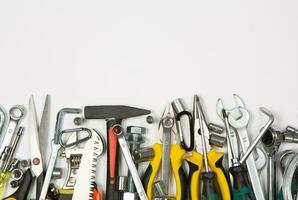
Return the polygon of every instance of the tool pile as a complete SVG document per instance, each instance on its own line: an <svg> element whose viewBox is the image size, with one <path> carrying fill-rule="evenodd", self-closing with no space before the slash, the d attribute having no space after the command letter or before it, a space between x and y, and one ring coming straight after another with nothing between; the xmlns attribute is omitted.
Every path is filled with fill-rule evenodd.
<svg viewBox="0 0 298 200"><path fill-rule="evenodd" d="M128 126L125 132L121 123L123 119L147 115L146 121L151 124L155 122L149 110L120 105L88 106L82 108L63 108L57 113L55 129L51 142L48 142L50 114L50 98L47 94L40 124L38 123L37 114L33 96L29 98L28 113L28 129L19 125L25 114L25 108L19 105L12 107L7 114L4 108L0 106L0 128L2 140L0 148L0 198L8 200L23 200L30 199L29 192L37 200L99 200L103 199L114 200L166 200L170 199L183 200L189 199L196 200L202 199L215 200L254 200L297 199L298 171L298 153L292 150L278 151L281 143L298 143L298 129L288 126L284 131L280 131L273 127L274 117L267 109L261 107L260 111L268 118L255 139L251 140L248 132L249 113L240 97L234 94L235 107L226 108L221 98L217 102L217 113L223 125L208 122L204 112L201 100L197 95L194 96L192 113L186 110L181 99L176 99L167 105L160 118L157 129L160 139L151 147L144 147L146 128L139 126ZM29 137L30 145L30 160L17 158L18 144L25 135ZM96 172L101 164L107 164L106 190L105 194L98 189ZM107 129L105 138L97 129L84 127L86 121L105 119ZM276 178L277 171L275 166L280 166L284 175L282 188L278 189ZM120 176L119 173L122 156L128 169L127 176ZM66 116L73 116L73 127L67 129L62 127ZM262 184L259 173L267 166L267 185ZM143 174L139 168L141 161L150 163ZM67 170L58 167L57 160L67 161ZM107 162L98 158L107 150ZM47 149L51 150L48 161L46 157ZM13 190L12 194L7 194L8 189ZM62 186L56 183L63 180Z"/></svg>

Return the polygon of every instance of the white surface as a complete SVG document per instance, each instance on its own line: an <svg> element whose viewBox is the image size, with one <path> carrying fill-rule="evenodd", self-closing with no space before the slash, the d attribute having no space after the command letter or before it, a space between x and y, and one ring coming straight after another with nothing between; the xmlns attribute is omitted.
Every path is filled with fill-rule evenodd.
<svg viewBox="0 0 298 200"><path fill-rule="evenodd" d="M56 112L63 107L81 107L92 104L124 104L152 109L154 116L158 117L166 103L177 97L184 97L190 108L192 95L196 92L203 97L207 118L211 121L220 122L215 111L215 103L218 97L223 97L227 104L232 103L232 94L237 93L243 97L252 115L250 127L251 134L255 135L262 124L257 121L261 118L257 110L259 106L264 106L272 111L276 117L275 125L283 128L289 124L296 125L298 116L297 74L298 54L298 2L294 0L284 1L169 1L38 1L14 1L2 0L0 4L0 55L1 77L1 104L8 108L15 104L28 104L30 93L35 95L38 112L41 112L45 94L49 92L52 96L52 106L53 110L51 131L53 135L54 124ZM28 138L23 137L21 146L22 152L18 151L19 155L28 151ZM151 141L155 141L156 125L148 127ZM105 176L104 157L100 162L100 177ZM98 126L105 136L104 121L92 124ZM126 121L125 124L142 125L144 119L138 121ZM105 181L101 181L101 188Z"/></svg>

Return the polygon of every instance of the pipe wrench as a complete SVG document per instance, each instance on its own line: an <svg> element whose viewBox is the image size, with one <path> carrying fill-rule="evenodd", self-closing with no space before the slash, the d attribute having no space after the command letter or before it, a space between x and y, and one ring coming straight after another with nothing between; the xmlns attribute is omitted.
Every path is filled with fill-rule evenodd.
<svg viewBox="0 0 298 200"><path fill-rule="evenodd" d="M231 126L235 129L239 137L241 147L243 152L245 153L249 147L250 145L247 128L249 120L249 113L247 109L245 108L244 103L240 97L235 94L233 95L236 105L235 107L229 110L227 110L228 116L228 121ZM258 172L255 161L253 155L251 155L247 158L246 163L248 171L248 172L252 185L257 200L265 200L264 192L263 191Z"/></svg>

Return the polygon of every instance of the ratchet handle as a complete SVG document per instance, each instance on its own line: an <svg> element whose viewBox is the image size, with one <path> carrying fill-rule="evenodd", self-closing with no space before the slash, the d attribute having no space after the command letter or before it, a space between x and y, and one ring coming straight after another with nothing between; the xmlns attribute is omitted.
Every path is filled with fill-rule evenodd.
<svg viewBox="0 0 298 200"><path fill-rule="evenodd" d="M217 152L213 149L212 149L208 152L207 157L208 155L208 162L211 169L216 175L216 180L218 184L222 199L225 200L230 200L231 198L229 186L226 176L225 176L222 164L223 156L225 154Z"/></svg>
<svg viewBox="0 0 298 200"><path fill-rule="evenodd" d="M176 186L176 200L183 200L187 198L187 178L182 164L183 158L185 154L185 150L182 148L181 148L180 144L172 144L171 147L170 154L172 170L174 175Z"/></svg>
<svg viewBox="0 0 298 200"><path fill-rule="evenodd" d="M162 156L162 145L160 144L154 144L152 148L153 148L154 156L150 161L149 165L146 170L143 176L142 181L142 182L148 198L149 200L153 199L153 186L155 178L156 177L161 164Z"/></svg>
<svg viewBox="0 0 298 200"><path fill-rule="evenodd" d="M199 189L198 191L200 180L199 182L200 174L202 169L203 163L203 156L199 153L195 151L193 151L191 156L187 157L186 160L189 166L189 176L188 174L189 180L189 196L191 200L198 200L199 198Z"/></svg>
<svg viewBox="0 0 298 200"><path fill-rule="evenodd" d="M233 193L233 199L246 200L255 200L256 198L253 191L252 187L249 181L249 179L247 175L247 171L242 164L238 166L235 166L230 168L229 170L233 177L234 182Z"/></svg>
<svg viewBox="0 0 298 200"><path fill-rule="evenodd" d="M113 130L113 126L116 124L120 124L122 120L109 120L111 121L107 121L107 134L108 132L107 141L108 150L107 163L108 163L107 170L107 181L106 186L107 190L106 197L108 199L118 199L118 192L116 188L116 183L118 172L118 142L117 137L114 133Z"/></svg>

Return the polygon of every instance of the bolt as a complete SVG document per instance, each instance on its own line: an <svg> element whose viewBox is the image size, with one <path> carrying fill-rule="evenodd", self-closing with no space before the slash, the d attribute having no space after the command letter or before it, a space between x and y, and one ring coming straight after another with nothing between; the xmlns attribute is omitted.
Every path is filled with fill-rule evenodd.
<svg viewBox="0 0 298 200"><path fill-rule="evenodd" d="M20 184L21 183L17 180L12 180L10 183L11 188L13 188L13 189L18 187Z"/></svg>
<svg viewBox="0 0 298 200"><path fill-rule="evenodd" d="M152 124L154 121L154 120L153 116L148 116L147 115L146 120L148 124Z"/></svg>
<svg viewBox="0 0 298 200"><path fill-rule="evenodd" d="M22 160L20 163L21 167L24 168L30 167L30 161L28 160Z"/></svg>
<svg viewBox="0 0 298 200"><path fill-rule="evenodd" d="M146 130L144 127L132 126L128 126L127 129L127 137L126 139L130 146L130 149L132 156L134 152L139 150L142 143L144 143L144 140L142 135L145 134ZM131 174L129 173L128 172L127 185L127 191L130 192L135 193L136 191ZM136 167L138 168L138 164L135 162Z"/></svg>
<svg viewBox="0 0 298 200"><path fill-rule="evenodd" d="M18 168L17 168L13 170L12 173L12 179L15 180L19 181L23 176L23 172Z"/></svg>
<svg viewBox="0 0 298 200"><path fill-rule="evenodd" d="M222 134L224 130L224 127L214 123L210 123L209 122L208 127L209 130L218 134Z"/></svg>
<svg viewBox="0 0 298 200"><path fill-rule="evenodd" d="M78 126L84 123L85 121L86 120L82 117L75 117L73 121L74 124Z"/></svg>

